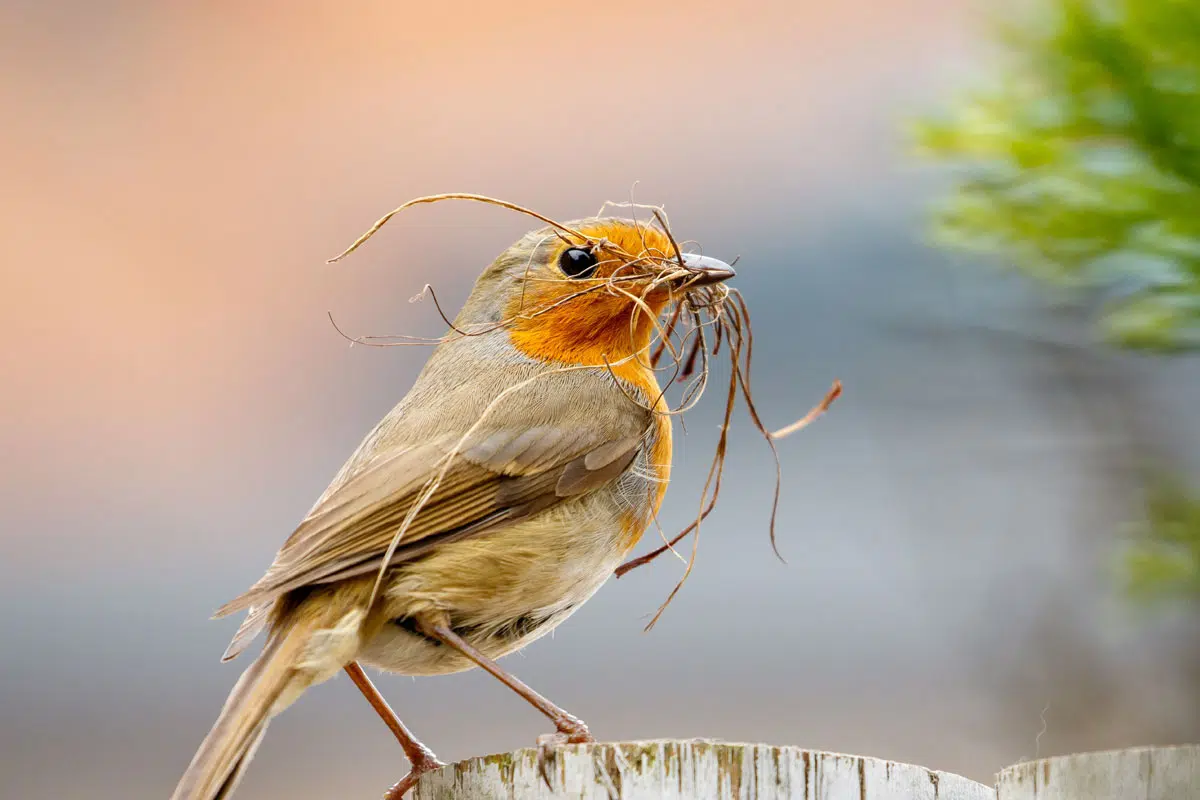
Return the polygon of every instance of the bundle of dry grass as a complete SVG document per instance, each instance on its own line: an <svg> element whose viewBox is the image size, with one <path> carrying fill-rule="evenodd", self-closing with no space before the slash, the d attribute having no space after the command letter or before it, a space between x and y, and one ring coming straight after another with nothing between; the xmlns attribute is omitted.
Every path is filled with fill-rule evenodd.
<svg viewBox="0 0 1200 800"><path fill-rule="evenodd" d="M454 200L481 202L525 214L546 224L550 232L571 247L585 247L600 258L600 264L619 262L621 266L602 279L526 278L528 282L554 280L572 282L581 288L546 305L526 304L524 294L517 313L492 325L470 330L459 329L443 310L429 284L416 299L428 294L450 330L444 337L428 338L401 335L351 337L337 330L352 342L381 346L439 344L455 337L482 335L549 312L559 306L597 291L626 296L639 311L631 317L631 331L641 318L649 318L657 335L648 346L618 361L548 369L531 380L566 371L614 367L632 358L663 375L660 397L648 405L628 394L629 398L656 414L681 415L699 402L709 382L711 361L724 350L731 365L720 432L694 521L655 550L621 565L614 574L618 577L670 551L686 563L684 573L645 628L652 628L687 580L696 562L701 524L716 506L721 488L732 416L740 393L754 427L766 440L775 462L775 486L768 527L771 546L779 556L775 530L782 475L775 441L800 431L826 411L843 389L837 380L823 399L800 419L775 431L768 430L757 409L751 385L753 337L749 308L740 291L725 284L697 285L699 274L689 267L662 208L632 203L604 203L597 217L610 207L628 209L639 232L655 228L672 246L668 253L641 238L642 252L632 252L607 239L596 239L528 208L487 196L463 193L447 193L412 199L388 213L329 263L338 262L360 247L398 213L418 205ZM449 452L399 527L390 547L394 551L430 496L434 494L459 450ZM672 297L661 315L653 312L644 298L666 288ZM661 402L669 389L684 381L679 404L665 407ZM683 558L674 548L689 534L693 536L690 556ZM527 380L502 392L487 408L484 417L506 396L528 384ZM391 557L389 551L376 583L377 591ZM638 211L649 211L649 220L637 219ZM475 431L474 427L463 436L462 443ZM637 294L626 287L637 284Z"/></svg>

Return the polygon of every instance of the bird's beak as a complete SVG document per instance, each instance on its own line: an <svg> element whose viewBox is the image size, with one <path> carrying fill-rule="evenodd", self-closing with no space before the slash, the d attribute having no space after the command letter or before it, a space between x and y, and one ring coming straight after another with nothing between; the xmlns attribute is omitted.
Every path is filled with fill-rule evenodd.
<svg viewBox="0 0 1200 800"><path fill-rule="evenodd" d="M729 264L712 257L693 254L683 254L683 263L693 273L687 280L687 288L717 284L734 277L736 273Z"/></svg>

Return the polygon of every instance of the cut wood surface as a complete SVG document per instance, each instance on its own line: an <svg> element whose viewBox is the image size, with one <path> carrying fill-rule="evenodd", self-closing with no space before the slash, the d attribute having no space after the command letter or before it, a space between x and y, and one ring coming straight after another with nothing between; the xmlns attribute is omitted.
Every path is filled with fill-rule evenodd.
<svg viewBox="0 0 1200 800"><path fill-rule="evenodd" d="M1200 800L1200 744L1172 747L1144 748L1078 754L1021 763L1003 770L997 778L998 800Z"/></svg>
<svg viewBox="0 0 1200 800"><path fill-rule="evenodd" d="M594 800L735 800L996 800L996 790L957 775L875 758L803 750L797 747L712 742L705 740L665 740L568 746L556 750L547 765L553 789L548 788L538 772L537 749L468 759L422 777L415 788L414 800L542 800L552 798L576 798Z"/></svg>
<svg viewBox="0 0 1200 800"><path fill-rule="evenodd" d="M539 773L536 748L469 759L421 777L412 800L547 800L551 798L578 798L582 800L1147 800L1200 800L1200 744L1077 754L1021 763L1000 771L995 787L924 767L872 758L802 749L798 747L727 743L698 740L661 740L569 746L553 751L547 765L553 789L547 786Z"/></svg>

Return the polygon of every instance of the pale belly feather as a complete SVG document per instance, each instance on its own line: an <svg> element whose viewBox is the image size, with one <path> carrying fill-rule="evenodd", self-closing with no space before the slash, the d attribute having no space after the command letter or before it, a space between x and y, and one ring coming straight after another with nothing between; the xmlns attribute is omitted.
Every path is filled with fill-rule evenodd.
<svg viewBox="0 0 1200 800"><path fill-rule="evenodd" d="M451 543L418 560L395 568L386 580L386 623L361 649L358 660L378 668L405 675L431 675L458 672L474 666L465 656L418 633L412 615L433 610L446 611L456 632L490 658L497 658L520 648L553 630L604 584L625 555L629 544L630 496L629 485L612 487L555 507L531 519L463 541Z"/></svg>

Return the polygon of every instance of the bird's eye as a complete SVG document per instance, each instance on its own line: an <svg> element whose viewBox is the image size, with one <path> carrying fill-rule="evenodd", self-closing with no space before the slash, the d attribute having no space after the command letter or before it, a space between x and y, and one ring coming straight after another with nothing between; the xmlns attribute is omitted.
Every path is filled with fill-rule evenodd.
<svg viewBox="0 0 1200 800"><path fill-rule="evenodd" d="M571 278L585 278L593 274L597 266L597 259L594 253L588 249L575 247L565 250L561 255L559 261L560 268L565 275Z"/></svg>

